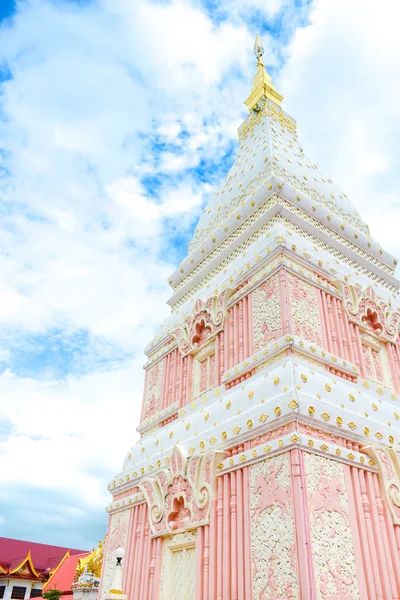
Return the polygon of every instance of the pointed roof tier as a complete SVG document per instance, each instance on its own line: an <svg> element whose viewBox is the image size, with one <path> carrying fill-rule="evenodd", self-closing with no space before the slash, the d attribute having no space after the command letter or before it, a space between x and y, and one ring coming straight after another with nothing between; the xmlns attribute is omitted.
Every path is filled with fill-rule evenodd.
<svg viewBox="0 0 400 600"><path fill-rule="evenodd" d="M211 198L201 215L192 240L189 244L189 253L168 281L175 291L170 303L173 307L179 299L182 291L193 284L193 279L215 253L217 247L226 249L234 231L240 232L241 240L245 234L242 225L247 222L246 232L251 235L252 230L251 223L262 213L268 213L268 219L278 213L315 236L334 238L337 249L359 262L362 257L367 268L380 277L383 272L392 277L397 261L371 238L369 229L345 193L320 171L317 165L306 156L298 139L295 120L279 107L283 97L276 91L261 59L263 50L257 35L254 51L257 57L257 70L249 97L245 103L251 112L239 129L239 150L236 160L219 188Z"/></svg>

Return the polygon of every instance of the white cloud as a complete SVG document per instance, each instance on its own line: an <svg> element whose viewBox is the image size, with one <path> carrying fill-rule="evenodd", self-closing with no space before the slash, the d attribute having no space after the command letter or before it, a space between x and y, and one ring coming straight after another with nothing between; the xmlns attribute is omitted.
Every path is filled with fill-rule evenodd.
<svg viewBox="0 0 400 600"><path fill-rule="evenodd" d="M239 85L231 75L231 68L243 68L250 53L252 38L245 25L216 24L199 8L180 0L167 5L146 2L98 2L95 6L32 0L19 5L19 14L3 29L1 55L13 77L4 83L0 106L5 117L3 138L9 175L0 191L6 212L0 224L2 245L0 323L3 330L1 356L10 366L0 378L0 417L8 424L0 446L3 484L10 490L41 488L48 499L55 491L70 495L67 511L82 500L84 506L98 508L105 500L107 478L120 467L126 451L136 437L143 382L143 349L168 311L163 303L169 295L166 281L177 261L175 249L167 235L182 235L200 209L203 195L211 189L185 170L198 164L201 156L219 158L231 141L223 135L223 123L237 122L241 110L226 101ZM155 134L182 149L156 154ZM43 498L37 508L42 518L57 519ZM140 177L164 175L154 189L145 186ZM8 516L4 530L11 536L18 525ZM73 336L85 332L86 345L79 347ZM95 531L85 544L93 543L102 532ZM26 515L26 538L33 526ZM183 128L186 141L175 141ZM227 84L220 93L217 88L224 78ZM29 464L42 465L39 469L27 468Z"/></svg>

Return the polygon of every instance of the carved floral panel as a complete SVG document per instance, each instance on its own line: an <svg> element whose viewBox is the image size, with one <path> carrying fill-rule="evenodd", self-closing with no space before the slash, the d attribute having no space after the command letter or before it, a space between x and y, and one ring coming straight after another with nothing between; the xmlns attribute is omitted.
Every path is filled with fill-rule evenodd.
<svg viewBox="0 0 400 600"><path fill-rule="evenodd" d="M291 318L293 330L293 334L297 335L306 340L314 343L322 347L323 345L321 326L321 319L317 293L317 289L312 285L293 275L288 275L288 287L289 299L291 310Z"/></svg>
<svg viewBox="0 0 400 600"><path fill-rule="evenodd" d="M356 600L360 599L356 574L355 559L343 464L311 453L304 453L307 492L310 523L310 529L316 589L316 596L318 600L330 600L334 598L341 600Z"/></svg>
<svg viewBox="0 0 400 600"><path fill-rule="evenodd" d="M142 420L146 419L156 412L160 409L161 392L163 371L164 365L164 360L158 362L147 370L146 374L144 395L142 413Z"/></svg>
<svg viewBox="0 0 400 600"><path fill-rule="evenodd" d="M106 553L103 560L103 578L101 594L101 598L104 598L112 587L113 579L116 563L115 550L120 547L125 549L126 545L130 511L128 508L127 510L114 514L110 518L110 522L106 544Z"/></svg>
<svg viewBox="0 0 400 600"><path fill-rule="evenodd" d="M290 479L289 452L280 456L256 463L250 467L250 498L253 600L279 599L283 598L293 600L299 597L297 578L297 566L293 509L293 500Z"/></svg>
<svg viewBox="0 0 400 600"><path fill-rule="evenodd" d="M275 275L256 289L252 295L254 343L254 352L260 348L265 346L272 341L282 336L282 323L280 301L279 284L278 275Z"/></svg>

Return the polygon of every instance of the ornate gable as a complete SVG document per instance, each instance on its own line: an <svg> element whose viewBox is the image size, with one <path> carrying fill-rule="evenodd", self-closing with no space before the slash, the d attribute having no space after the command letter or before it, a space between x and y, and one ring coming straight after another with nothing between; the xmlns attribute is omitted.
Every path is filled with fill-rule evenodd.
<svg viewBox="0 0 400 600"><path fill-rule="evenodd" d="M208 523L211 502L213 491L214 474L218 452L210 451L204 454L187 457L184 448L179 445L175 445L172 451L168 469L159 470L153 477L148 477L142 480L140 487L144 494L148 505L152 532L157 535L165 535L182 529L186 529Z"/></svg>
<svg viewBox="0 0 400 600"><path fill-rule="evenodd" d="M178 347L183 356L201 347L202 344L210 339L222 330L224 324L226 309L226 303L228 296L227 290L222 293L209 298L205 301L198 299L195 304L194 310L194 314L185 318L183 322L174 330L173 334L178 343Z"/></svg>
<svg viewBox="0 0 400 600"><path fill-rule="evenodd" d="M373 287L369 286L363 289L359 286L355 286L342 282L343 298L345 308L350 319L370 332L378 336L382 336L395 344L398 337L400 326L400 313L394 310L387 304L377 296Z"/></svg>

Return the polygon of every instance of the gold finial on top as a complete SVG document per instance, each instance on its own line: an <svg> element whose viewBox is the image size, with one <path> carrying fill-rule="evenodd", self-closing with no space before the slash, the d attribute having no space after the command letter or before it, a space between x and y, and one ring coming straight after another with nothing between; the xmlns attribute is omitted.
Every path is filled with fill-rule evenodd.
<svg viewBox="0 0 400 600"><path fill-rule="evenodd" d="M258 60L258 63L261 59L262 54L263 56L264 51L264 47L263 47L260 39L258 34L256 34L253 51Z"/></svg>
<svg viewBox="0 0 400 600"><path fill-rule="evenodd" d="M264 64L262 60L262 56L264 52L264 48L257 33L255 39L253 52L257 58L257 71L253 81L253 85L250 94L245 103L249 110L250 111L254 110L261 100L267 99L280 106L283 98L276 90L272 83L271 78L265 69Z"/></svg>

